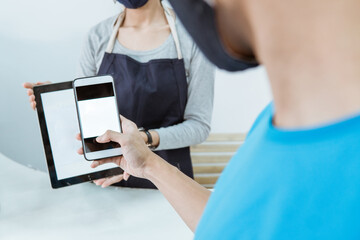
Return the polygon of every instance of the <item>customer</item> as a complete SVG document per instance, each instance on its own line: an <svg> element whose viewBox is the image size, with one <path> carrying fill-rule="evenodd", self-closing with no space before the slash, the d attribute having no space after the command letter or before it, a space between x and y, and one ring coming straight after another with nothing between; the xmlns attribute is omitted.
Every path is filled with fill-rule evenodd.
<svg viewBox="0 0 360 240"><path fill-rule="evenodd" d="M195 239L360 239L360 67L360 29L358 25L360 21L360 1L350 0L285 1L279 0L218 0L213 4L216 11L216 25L225 48L238 62L245 54L248 60L253 56L266 67L270 79L274 100L258 117L244 144L230 162L217 183L213 193L207 190L153 153L146 147L134 123L123 118L124 134L109 131L98 138L98 142L117 141L123 146L124 157L93 162L93 167L109 162L115 162L129 174L151 180L165 196L187 224L195 232ZM190 0L174 1L173 6L185 23L210 9L200 1ZM223 54L219 54L236 68L236 61ZM203 25L205 33L211 25ZM215 48L213 54L222 51Z"/></svg>

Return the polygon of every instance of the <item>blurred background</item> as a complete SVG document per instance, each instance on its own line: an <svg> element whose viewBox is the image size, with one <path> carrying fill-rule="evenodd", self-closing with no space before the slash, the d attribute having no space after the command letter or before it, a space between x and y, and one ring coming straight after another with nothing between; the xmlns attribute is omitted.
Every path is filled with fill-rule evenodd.
<svg viewBox="0 0 360 240"><path fill-rule="evenodd" d="M100 21L118 13L121 5L115 3L111 0L38 0L26 1L0 0L0 79L1 83L0 106L0 152L14 160L28 166L46 172L46 167L37 115L30 107L26 90L22 88L22 83L28 81L32 82L45 81L60 82L73 80L76 76L76 70L82 44L88 30ZM265 69L259 66L258 68L240 73L230 73L217 70L215 85L215 100L212 124L212 133L244 133L248 131L257 115L271 99L271 95Z"/></svg>

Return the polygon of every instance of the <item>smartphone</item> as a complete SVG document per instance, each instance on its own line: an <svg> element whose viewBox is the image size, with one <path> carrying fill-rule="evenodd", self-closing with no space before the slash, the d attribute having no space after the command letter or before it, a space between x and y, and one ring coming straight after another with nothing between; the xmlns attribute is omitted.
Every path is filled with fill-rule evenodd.
<svg viewBox="0 0 360 240"><path fill-rule="evenodd" d="M97 160L110 157L118 156L122 155L122 150L119 144L115 142L103 143L98 143L96 140L97 137L103 134L108 130L112 130L118 132L122 132L116 97L116 93L114 87L113 78L109 74L104 76L88 77L75 79L73 83L76 105L81 136L84 154L85 159L89 161Z"/></svg>

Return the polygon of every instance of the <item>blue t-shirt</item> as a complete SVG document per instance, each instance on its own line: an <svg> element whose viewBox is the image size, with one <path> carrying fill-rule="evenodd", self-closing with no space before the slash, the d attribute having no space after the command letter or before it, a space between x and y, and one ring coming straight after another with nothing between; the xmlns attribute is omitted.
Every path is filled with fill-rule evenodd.
<svg viewBox="0 0 360 240"><path fill-rule="evenodd" d="M256 121L245 142L230 162L219 179L206 207L195 234L195 239L277 239L360 239L360 115L329 125L318 128L305 130L281 130L272 126L273 106L269 105L260 115Z"/></svg>

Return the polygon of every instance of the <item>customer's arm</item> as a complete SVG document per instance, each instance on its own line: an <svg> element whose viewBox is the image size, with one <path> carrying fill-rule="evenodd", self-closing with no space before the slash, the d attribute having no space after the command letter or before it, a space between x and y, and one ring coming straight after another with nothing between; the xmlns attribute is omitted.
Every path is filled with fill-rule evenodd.
<svg viewBox="0 0 360 240"><path fill-rule="evenodd" d="M121 116L123 133L108 131L103 135L97 138L98 142L103 143L111 141L117 142L122 146L123 156L110 158L93 162L91 167L96 167L103 164L111 162L115 163L121 167L124 171L125 180L130 175L150 180L158 188L171 204L191 230L195 231L211 192L200 185L177 169L155 154L146 146L135 124ZM81 148L78 152L82 153Z"/></svg>
<svg viewBox="0 0 360 240"><path fill-rule="evenodd" d="M157 156L156 157L157 159L151 163L149 168L146 171L145 177L153 183L162 193L174 208L191 230L195 231L209 197L211 192L187 176L178 169Z"/></svg>

